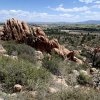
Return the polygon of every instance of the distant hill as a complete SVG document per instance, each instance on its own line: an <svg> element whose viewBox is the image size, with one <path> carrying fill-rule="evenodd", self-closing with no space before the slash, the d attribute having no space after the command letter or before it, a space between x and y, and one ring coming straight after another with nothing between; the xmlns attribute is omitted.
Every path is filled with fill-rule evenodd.
<svg viewBox="0 0 100 100"><path fill-rule="evenodd" d="M56 25L60 25L73 24L100 24L100 20L86 20L88 21L76 22L28 22L28 24L33 25L53 25L51 24ZM4 23L2 22L0 22L0 25L4 25Z"/></svg>
<svg viewBox="0 0 100 100"><path fill-rule="evenodd" d="M87 20L89 21L77 22L75 23L82 24L100 24L100 20Z"/></svg>
<svg viewBox="0 0 100 100"><path fill-rule="evenodd" d="M100 24L100 20L86 20L88 21L78 22L33 22L36 24L57 24L61 25L70 24ZM32 22L31 24L33 24Z"/></svg>

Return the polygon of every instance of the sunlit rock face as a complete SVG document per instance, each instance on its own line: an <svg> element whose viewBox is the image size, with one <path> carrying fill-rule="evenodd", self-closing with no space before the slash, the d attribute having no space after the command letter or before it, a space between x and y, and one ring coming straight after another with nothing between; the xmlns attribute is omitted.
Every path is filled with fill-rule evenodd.
<svg viewBox="0 0 100 100"><path fill-rule="evenodd" d="M2 39L7 40L11 40L12 39L18 41L23 42L26 37L27 39L30 34L30 29L26 23L22 21L22 22L13 18L8 20L7 21L4 26L4 32L3 30L4 34L2 37Z"/></svg>

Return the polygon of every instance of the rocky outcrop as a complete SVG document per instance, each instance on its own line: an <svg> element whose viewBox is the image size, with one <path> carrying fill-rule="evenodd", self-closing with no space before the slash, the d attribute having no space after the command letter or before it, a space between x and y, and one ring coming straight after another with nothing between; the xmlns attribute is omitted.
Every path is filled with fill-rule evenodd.
<svg viewBox="0 0 100 100"><path fill-rule="evenodd" d="M40 27L36 27L32 28L28 26L25 22L22 22L13 18L9 20L8 19L4 26L3 33L4 33L1 37L2 40L14 40L18 42L25 43L35 48L40 51L50 53L53 51L58 54L62 56L62 57L66 57L70 60L75 61L77 62L77 58L74 57L74 52L72 51L70 51L63 46L59 44L58 40L56 39L51 39L51 41L48 37Z"/></svg>
<svg viewBox="0 0 100 100"><path fill-rule="evenodd" d="M6 24L5 22L3 33L4 31L4 35L2 35L2 39L4 40L8 40L13 39L17 41L22 42L24 41L24 39L28 38L29 34L30 36L30 30L28 26L25 22L22 21L22 22L13 18L8 20L7 20Z"/></svg>

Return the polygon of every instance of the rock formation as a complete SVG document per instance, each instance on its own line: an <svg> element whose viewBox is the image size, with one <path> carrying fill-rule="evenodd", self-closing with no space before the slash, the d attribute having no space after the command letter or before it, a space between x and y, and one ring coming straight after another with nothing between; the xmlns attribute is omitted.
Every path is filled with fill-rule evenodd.
<svg viewBox="0 0 100 100"><path fill-rule="evenodd" d="M27 39L30 34L30 30L28 26L25 22L22 22L18 20L16 20L13 18L9 20L8 19L4 26L4 32L3 30L4 34L3 36L2 34L2 39L4 40L8 40L13 39L20 42L23 42L26 37Z"/></svg>
<svg viewBox="0 0 100 100"><path fill-rule="evenodd" d="M63 46L59 44L57 39L55 39L49 40L48 37L40 27L38 27L32 28L28 26L25 22L22 22L13 18L9 20L8 19L4 26L3 33L4 33L1 37L2 40L14 40L21 43L25 43L37 49L38 50L43 51L41 52L46 52L51 53L53 51L60 55L64 57L68 57L68 59L73 61L77 61L77 58L74 58L74 52L72 51L70 51Z"/></svg>

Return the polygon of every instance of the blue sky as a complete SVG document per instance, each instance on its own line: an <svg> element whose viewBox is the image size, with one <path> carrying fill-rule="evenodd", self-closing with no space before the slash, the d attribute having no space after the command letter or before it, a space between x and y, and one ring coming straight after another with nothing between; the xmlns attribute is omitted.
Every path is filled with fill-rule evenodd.
<svg viewBox="0 0 100 100"><path fill-rule="evenodd" d="M100 0L1 0L0 3L0 20L1 22L13 17L27 22L75 22L89 20L100 20Z"/></svg>

